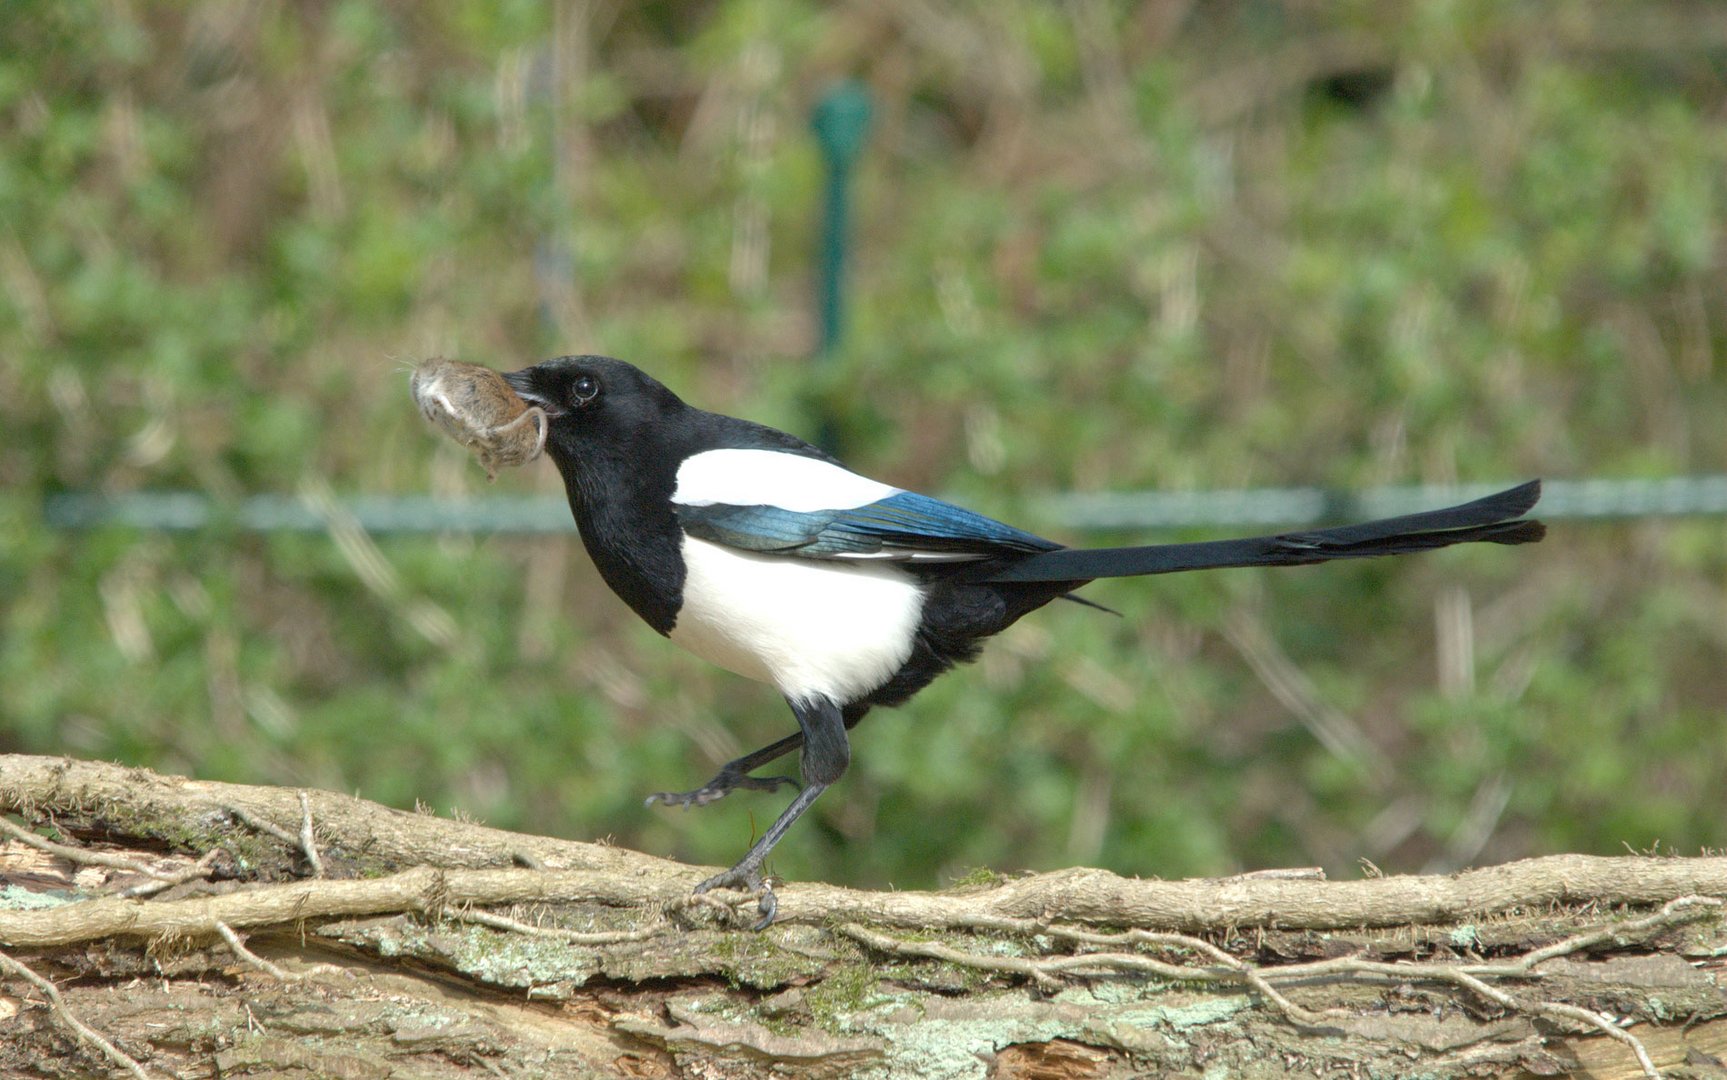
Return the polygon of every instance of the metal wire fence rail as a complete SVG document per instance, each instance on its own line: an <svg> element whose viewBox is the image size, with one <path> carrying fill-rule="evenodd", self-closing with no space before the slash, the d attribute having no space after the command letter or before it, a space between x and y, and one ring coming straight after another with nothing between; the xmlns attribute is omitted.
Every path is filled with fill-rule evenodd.
<svg viewBox="0 0 1727 1080"><path fill-rule="evenodd" d="M565 499L555 496L492 496L459 500L423 495L333 495L319 483L294 494L262 494L224 502L196 492L61 493L48 496L43 506L43 523L62 530L122 527L158 531L237 530L251 532L326 532L335 516L376 534L454 533L551 534L575 531ZM1025 499L1025 516L1051 531L1118 532L1224 528L1292 528L1351 519L1393 516L1481 497L1509 485L1495 484L1389 486L1346 492L1317 488L1281 488L1196 492L1055 493ZM1659 479L1546 480L1537 515L1546 520L1604 520L1727 515L1727 474Z"/></svg>

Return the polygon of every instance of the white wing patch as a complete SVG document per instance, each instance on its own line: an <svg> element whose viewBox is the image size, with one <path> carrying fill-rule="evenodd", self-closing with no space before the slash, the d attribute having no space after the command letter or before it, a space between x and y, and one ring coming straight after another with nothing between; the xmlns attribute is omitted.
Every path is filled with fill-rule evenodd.
<svg viewBox="0 0 1727 1080"><path fill-rule="evenodd" d="M778 451L757 449L717 449L694 454L679 466L672 502L693 506L720 504L743 506L771 505L795 513L861 507L902 491L818 459Z"/></svg>

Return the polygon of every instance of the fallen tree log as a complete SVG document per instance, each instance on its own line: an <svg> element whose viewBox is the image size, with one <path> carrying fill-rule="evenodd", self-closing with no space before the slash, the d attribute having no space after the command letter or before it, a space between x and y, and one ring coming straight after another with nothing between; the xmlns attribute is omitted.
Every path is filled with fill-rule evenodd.
<svg viewBox="0 0 1727 1080"><path fill-rule="evenodd" d="M529 836L393 809L343 795L192 781L108 764L0 755L0 823L0 1072L23 1076L67 1076L67 1060L144 1076L330 1075L359 1077L492 1075L1081 1077L1168 1073L1251 1076L1307 1071L1386 1075L1636 1075L1716 1069L1727 1052L1727 996L1716 984L1726 947L1727 858L1552 856L1441 877L1378 877L1327 883L1314 872L1189 881L1143 881L1089 869L981 880L948 891L879 893L806 883L781 887L778 923L756 934L750 897L690 897L689 888L709 872L619 848Z"/></svg>

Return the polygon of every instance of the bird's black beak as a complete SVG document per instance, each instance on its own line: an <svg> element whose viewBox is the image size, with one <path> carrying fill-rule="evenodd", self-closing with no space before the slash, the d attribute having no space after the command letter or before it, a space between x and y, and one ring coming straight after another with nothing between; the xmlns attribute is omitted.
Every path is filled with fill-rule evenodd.
<svg viewBox="0 0 1727 1080"><path fill-rule="evenodd" d="M539 406L553 417L563 411L538 386L538 368L530 367L518 371L503 373L504 380L528 405Z"/></svg>

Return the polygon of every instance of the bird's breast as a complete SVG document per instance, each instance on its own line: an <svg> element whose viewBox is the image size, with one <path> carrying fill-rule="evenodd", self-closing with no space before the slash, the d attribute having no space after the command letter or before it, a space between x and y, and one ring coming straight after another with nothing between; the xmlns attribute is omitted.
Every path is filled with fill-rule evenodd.
<svg viewBox="0 0 1727 1080"><path fill-rule="evenodd" d="M685 535L681 550L685 570L681 603L669 638L692 653L731 671L775 686L782 694L795 699L820 694L845 705L882 686L909 658L921 617L924 593L915 580L901 568L877 563L838 562L749 553Z"/></svg>

